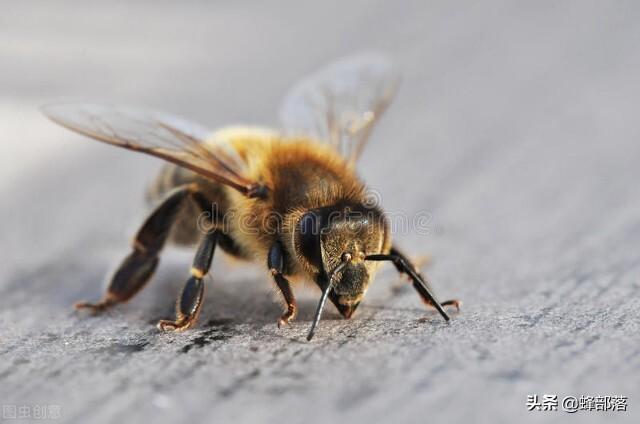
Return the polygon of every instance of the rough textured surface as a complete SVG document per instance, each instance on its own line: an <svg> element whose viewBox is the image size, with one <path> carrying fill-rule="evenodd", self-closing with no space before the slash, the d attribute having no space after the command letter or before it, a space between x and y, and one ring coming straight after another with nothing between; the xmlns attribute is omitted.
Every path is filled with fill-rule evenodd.
<svg viewBox="0 0 640 424"><path fill-rule="evenodd" d="M229 2L84 5L14 4L0 15L0 138L2 269L0 276L0 403L6 405L59 404L63 421L73 422L303 422L506 422L521 421L638 422L640 367L640 267L639 126L640 72L638 6L636 2L531 2L527 4L472 2L466 5L416 1L412 3L354 2L304 6L296 2L269 7L263 2L241 8ZM434 256L427 270L441 298L460 297L466 304L449 325L421 305L413 291L389 269L381 274L355 318L346 322L330 309L313 343L303 341L318 293L302 294L300 318L289 328L279 330L274 323L281 310L262 267L234 265L218 255L199 327L183 335L160 334L153 324L169 316L190 262L190 252L167 251L155 280L133 302L96 318L72 312L73 301L100 297L105 274L128 250L128 240L145 214L140 196L159 162L81 139L45 121L35 108L47 100L72 97L141 105L173 111L215 126L236 122L275 123L277 100L296 78L337 57L369 47L392 52L404 72L403 87L361 162L361 174L380 192L384 206L393 213L431 217L426 236L399 230L397 236L406 251ZM627 395L628 412L526 412L527 394Z"/></svg>

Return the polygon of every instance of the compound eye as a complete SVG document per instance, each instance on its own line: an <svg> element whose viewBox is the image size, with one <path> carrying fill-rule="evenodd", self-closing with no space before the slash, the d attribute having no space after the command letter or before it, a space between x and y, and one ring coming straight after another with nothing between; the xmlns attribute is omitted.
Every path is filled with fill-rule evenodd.
<svg viewBox="0 0 640 424"><path fill-rule="evenodd" d="M320 220L318 215L313 211L309 211L304 214L299 223L300 229L300 244L301 252L310 263L320 268L321 262L320 239Z"/></svg>

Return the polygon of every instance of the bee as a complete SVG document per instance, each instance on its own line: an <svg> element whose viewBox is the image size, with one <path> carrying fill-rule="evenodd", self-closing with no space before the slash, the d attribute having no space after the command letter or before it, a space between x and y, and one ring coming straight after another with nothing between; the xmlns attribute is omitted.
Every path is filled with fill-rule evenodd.
<svg viewBox="0 0 640 424"><path fill-rule="evenodd" d="M285 98L281 108L282 130L251 127L230 127L212 131L169 114L110 105L83 103L59 103L43 107L43 112L53 121L78 133L112 145L158 157L168 162L148 190L148 201L155 205L135 236L130 252L112 275L105 295L97 303L79 302L74 307L98 312L129 300L145 286L157 268L161 251L167 243L197 246L190 272L176 303L175 320L160 320L158 328L165 331L182 331L195 325L202 306L207 275L217 246L234 257L264 263L283 298L286 309L277 322L279 327L288 324L296 315L298 309L290 281L304 280L315 282L322 292L307 338L311 341L328 298L344 318L350 318L361 302L381 262L388 261L409 278L423 301L436 309L445 320L450 320L444 307L450 305L460 309L458 300L438 301L430 284L408 257L393 244L388 220L380 206L371 203L366 186L357 175L355 165L372 131L397 90L399 79L395 66L382 54L368 53L353 56L324 67L297 83Z"/></svg>

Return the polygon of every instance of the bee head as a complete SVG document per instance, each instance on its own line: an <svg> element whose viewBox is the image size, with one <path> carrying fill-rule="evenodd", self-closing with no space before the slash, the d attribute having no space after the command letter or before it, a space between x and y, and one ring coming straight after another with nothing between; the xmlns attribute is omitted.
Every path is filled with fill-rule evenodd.
<svg viewBox="0 0 640 424"><path fill-rule="evenodd" d="M378 263L364 260L366 255L381 252L386 243L387 227L382 213L379 209L367 207L362 205L344 204L309 210L301 216L299 223L298 244L299 252L313 268L317 269L316 282L323 291L331 284L332 286L328 295L343 316L350 317L361 301L376 271Z"/></svg>

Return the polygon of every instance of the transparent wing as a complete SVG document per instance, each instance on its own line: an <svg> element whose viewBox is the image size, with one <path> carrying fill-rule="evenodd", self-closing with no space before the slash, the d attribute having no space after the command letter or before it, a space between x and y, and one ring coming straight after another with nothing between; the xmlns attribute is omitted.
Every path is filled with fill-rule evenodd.
<svg viewBox="0 0 640 424"><path fill-rule="evenodd" d="M373 53L363 53L333 63L304 79L294 86L285 98L280 110L280 116L285 132L293 135L300 134L309 136L332 145L352 164L358 159L369 137L371 130L393 98L399 83L399 76L391 61L381 54Z"/></svg>
<svg viewBox="0 0 640 424"><path fill-rule="evenodd" d="M228 185L246 194L250 195L260 188L258 184L245 177L246 165L230 144L223 141L212 143L203 143L210 131L200 126L171 115L163 113L109 105L84 103L62 103L44 106L42 109L45 115L55 122L71 130L106 143L158 157L191 170L203 176Z"/></svg>

